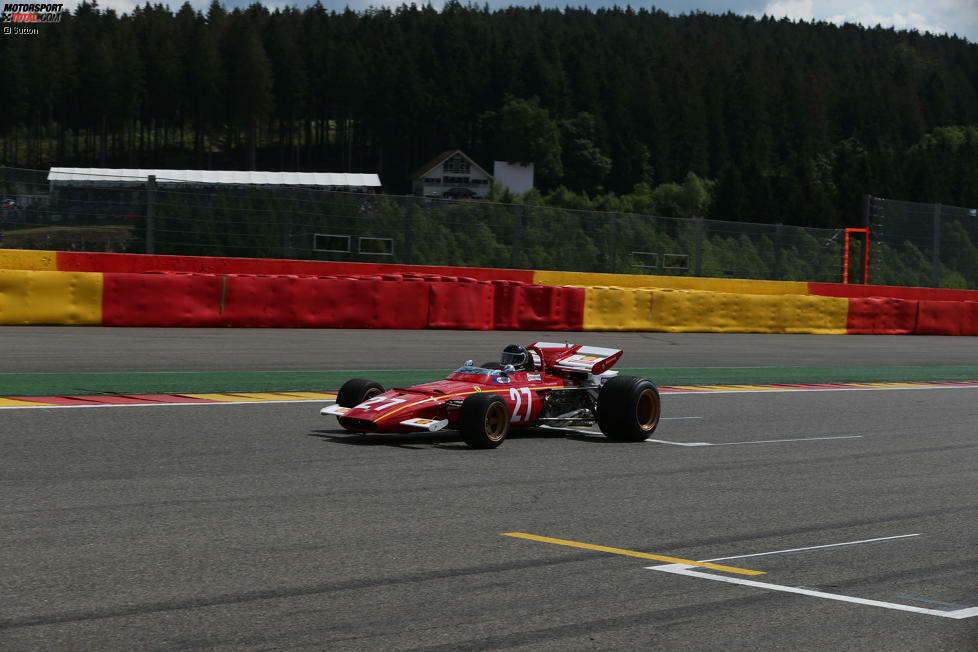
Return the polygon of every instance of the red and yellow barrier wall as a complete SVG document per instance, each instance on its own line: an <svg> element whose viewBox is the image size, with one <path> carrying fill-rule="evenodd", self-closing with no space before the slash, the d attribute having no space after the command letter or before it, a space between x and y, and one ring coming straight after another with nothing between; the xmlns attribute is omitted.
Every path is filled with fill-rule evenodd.
<svg viewBox="0 0 978 652"><path fill-rule="evenodd" d="M674 277L321 262L36 251L0 250L0 324L77 324L131 326L197 326L537 330L603 330L683 332L854 333L978 335L978 291Z"/></svg>
<svg viewBox="0 0 978 652"><path fill-rule="evenodd" d="M298 275L367 275L406 272L450 276L463 276L480 280L515 280L527 283L534 283L534 272L529 270L514 270L460 267L395 265L391 264L240 258L74 252L7 250L0 249L0 269L93 272L139 273L164 271L215 274Z"/></svg>
<svg viewBox="0 0 978 652"><path fill-rule="evenodd" d="M50 271L0 270L0 324L41 324L100 325L102 321L103 276L99 273L81 273Z"/></svg>
<svg viewBox="0 0 978 652"><path fill-rule="evenodd" d="M598 286L587 290L583 330L611 330L634 331L778 333L846 334L848 303L846 299L800 295L748 294L737 293L607 287Z"/></svg>
<svg viewBox="0 0 978 652"><path fill-rule="evenodd" d="M0 250L0 269L59 271L136 273L165 271L219 274L298 275L363 275L404 273L470 277L479 280L515 280L528 284L558 286L607 286L641 288L667 288L745 294L808 295L853 298L872 296L913 300L978 301L978 290L962 290L844 284L688 277L523 270L459 267L398 265L394 264L156 255L18 250Z"/></svg>
<svg viewBox="0 0 978 652"><path fill-rule="evenodd" d="M407 276L323 277L189 274L177 273L94 273L0 270L0 324L67 324L117 326L194 327L363 328L502 330L582 330L585 289L525 285L517 281L483 281L462 277Z"/></svg>

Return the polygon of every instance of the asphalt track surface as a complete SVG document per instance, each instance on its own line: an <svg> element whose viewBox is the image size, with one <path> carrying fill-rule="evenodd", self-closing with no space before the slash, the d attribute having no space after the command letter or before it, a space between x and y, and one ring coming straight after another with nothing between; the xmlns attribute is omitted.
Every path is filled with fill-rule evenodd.
<svg viewBox="0 0 978 652"><path fill-rule="evenodd" d="M538 431L517 433L496 451L469 451L451 433L386 437L344 433L312 403L105 408L0 410L0 650L148 649L457 650L978 650L978 619L941 616L978 606L978 493L978 388L894 390L663 395L664 419L651 442L621 445L594 433ZM248 369L324 363L312 354L350 343L388 369L420 343L451 366L466 347L535 339L503 333L386 333L217 331L233 343L225 349L203 332L138 333L100 329L4 329L54 333L40 357L61 355L69 370L89 372L105 350L144 369L185 369L180 360L226 368L228 353ZM640 357L672 350L670 364L759 364L844 364L871 351L879 364L970 364L974 338L902 338L581 334L575 340L635 349L634 365L653 363ZM663 561L503 535L516 532L695 561L727 559L716 563L766 573L751 576L696 567L700 575L666 573ZM5 348L17 365L26 353ZM273 352L278 332L290 343Z"/></svg>
<svg viewBox="0 0 978 652"><path fill-rule="evenodd" d="M363 369L451 369L470 357L480 361L497 358L505 344L569 340L573 342L624 349L621 367L695 367L842 365L900 366L905 365L978 365L977 338L945 336L879 336L631 333L597 332L592 333L282 329L178 329L78 327L7 327L0 328L0 372L222 371Z"/></svg>

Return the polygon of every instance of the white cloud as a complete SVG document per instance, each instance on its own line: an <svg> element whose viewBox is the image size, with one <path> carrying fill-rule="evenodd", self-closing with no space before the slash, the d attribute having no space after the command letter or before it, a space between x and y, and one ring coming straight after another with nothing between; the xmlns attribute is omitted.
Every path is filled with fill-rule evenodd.
<svg viewBox="0 0 978 652"><path fill-rule="evenodd" d="M120 14L124 13L131 14L133 10L139 3L128 0L99 0L99 6L103 9L112 9Z"/></svg>
<svg viewBox="0 0 978 652"><path fill-rule="evenodd" d="M539 4L545 7L585 6L594 9L613 6L657 7L673 14L698 11L721 13L728 11L745 15L783 17L793 20L826 21L840 24L848 22L870 27L878 25L900 29L956 34L978 44L978 0L486 0L492 9ZM327 8L340 11L346 6L358 11L371 6L396 6L412 0L322 0ZM99 0L99 6L127 13L147 0ZM264 0L269 8L292 6L303 8L311 4L314 0ZM246 6L256 0L220 0L229 8ZM194 8L206 11L211 0L189 0ZM171 10L176 11L184 0L150 0L170 5ZM429 2L438 10L446 0L413 0L420 5ZM69 0L68 7L73 10L79 0ZM476 0L481 7L483 0Z"/></svg>
<svg viewBox="0 0 978 652"><path fill-rule="evenodd" d="M899 30L906 30L915 29L921 32L927 31L940 34L951 32L951 28L942 22L938 16L927 16L917 11L893 11L889 13L881 13L878 9L868 5L862 5L843 13L837 14L827 17L828 21L840 24L845 23L856 23L869 27L880 25L884 27L892 27Z"/></svg>
<svg viewBox="0 0 978 652"><path fill-rule="evenodd" d="M102 10L112 9L118 14L131 14L134 8L144 3L136 0L98 0L98 8ZM81 1L70 1L65 3L65 9L74 13Z"/></svg>
<svg viewBox="0 0 978 652"><path fill-rule="evenodd" d="M785 17L795 21L802 20L810 21L814 18L813 5L813 0L775 0L768 3L760 14L780 18Z"/></svg>
<svg viewBox="0 0 978 652"><path fill-rule="evenodd" d="M854 4L845 0L770 0L763 10L754 15L765 14L774 17L786 17L793 20L821 20L839 24L850 23L871 27L879 25L900 30L914 30L939 34L949 33L965 37L974 42L978 41L978 0L889 0L865 2Z"/></svg>

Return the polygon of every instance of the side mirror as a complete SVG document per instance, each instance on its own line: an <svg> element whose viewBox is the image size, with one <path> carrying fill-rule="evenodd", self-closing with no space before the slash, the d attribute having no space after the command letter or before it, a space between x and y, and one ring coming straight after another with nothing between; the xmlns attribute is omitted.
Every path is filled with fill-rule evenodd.
<svg viewBox="0 0 978 652"><path fill-rule="evenodd" d="M472 359L465 361L465 362L463 366L465 367L469 367L473 366L474 362Z"/></svg>

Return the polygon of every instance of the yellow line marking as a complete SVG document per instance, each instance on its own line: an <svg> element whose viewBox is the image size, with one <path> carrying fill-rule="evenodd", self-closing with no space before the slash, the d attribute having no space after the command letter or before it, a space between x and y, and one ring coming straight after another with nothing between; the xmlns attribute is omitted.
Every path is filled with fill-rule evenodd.
<svg viewBox="0 0 978 652"><path fill-rule="evenodd" d="M184 396L220 402L241 402L252 401L257 402L310 400L333 400L337 397L335 393L297 392L285 392L263 393L243 392L236 393L176 394L180 396Z"/></svg>
<svg viewBox="0 0 978 652"><path fill-rule="evenodd" d="M337 395L335 392L280 392L274 394L284 397L319 400L334 400Z"/></svg>
<svg viewBox="0 0 978 652"><path fill-rule="evenodd" d="M267 400L240 395L224 394L215 394L179 394L186 397L195 398L223 402L234 402L257 401Z"/></svg>
<svg viewBox="0 0 978 652"><path fill-rule="evenodd" d="M668 386L663 386L662 389L698 390L705 393L707 392L754 391L782 391L786 388L767 385L672 385ZM805 387L802 384L799 389Z"/></svg>
<svg viewBox="0 0 978 652"><path fill-rule="evenodd" d="M299 397L289 396L288 394L278 393L248 392L243 392L239 393L229 393L228 396L235 397L239 397L247 400L276 401L290 401L303 400Z"/></svg>
<svg viewBox="0 0 978 652"><path fill-rule="evenodd" d="M35 406L48 406L54 404L36 401L26 401L4 398L0 398L0 406L8 407Z"/></svg>
<svg viewBox="0 0 978 652"><path fill-rule="evenodd" d="M330 392L279 392L275 393L250 393L228 394L174 394L174 396L183 396L191 398L205 399L217 402L264 402L279 401L320 400L327 401L336 399L336 393ZM0 397L0 407L23 407L58 406L52 403L37 401L29 401Z"/></svg>
<svg viewBox="0 0 978 652"><path fill-rule="evenodd" d="M711 386L701 387L710 391L752 391L775 390L781 389L781 388L762 385L715 385Z"/></svg>
<svg viewBox="0 0 978 652"><path fill-rule="evenodd" d="M872 387L878 387L882 388L886 387L907 388L913 388L926 386L919 383L895 382L879 382L875 383L860 383L860 385Z"/></svg>
<svg viewBox="0 0 978 652"><path fill-rule="evenodd" d="M729 385L710 385L708 386L697 386L694 388L705 392L741 390L741 386Z"/></svg>
<svg viewBox="0 0 978 652"><path fill-rule="evenodd" d="M315 400L332 400L336 398L336 393L273 392L269 393L259 392L239 392L241 393L209 394L181 394L185 396L223 402L261 401L265 402L274 401L293 401L314 399Z"/></svg>
<svg viewBox="0 0 978 652"><path fill-rule="evenodd" d="M745 391L778 391L784 388L778 387L774 387L767 385L734 385L733 388L742 389Z"/></svg>
<svg viewBox="0 0 978 652"><path fill-rule="evenodd" d="M654 560L670 563L703 567L724 572L745 575L756 575L765 574L765 572L679 558L610 547L517 532L502 533L502 535L553 544L593 550L615 554Z"/></svg>
<svg viewBox="0 0 978 652"><path fill-rule="evenodd" d="M182 394L178 395L221 402L243 402L252 401L257 402L310 400L332 400L336 398L336 393L317 393L291 392L261 393L244 392L240 393L234 393Z"/></svg>

